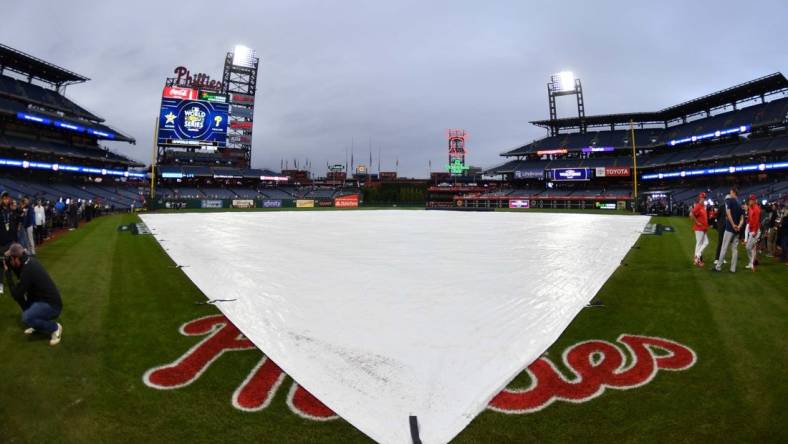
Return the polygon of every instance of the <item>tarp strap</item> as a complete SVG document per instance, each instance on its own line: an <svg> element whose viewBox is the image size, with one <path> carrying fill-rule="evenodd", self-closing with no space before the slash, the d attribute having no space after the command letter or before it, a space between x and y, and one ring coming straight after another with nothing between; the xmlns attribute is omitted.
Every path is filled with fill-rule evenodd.
<svg viewBox="0 0 788 444"><path fill-rule="evenodd" d="M409 416L409 420L411 436L413 444L422 444L419 434L417 416Z"/></svg>

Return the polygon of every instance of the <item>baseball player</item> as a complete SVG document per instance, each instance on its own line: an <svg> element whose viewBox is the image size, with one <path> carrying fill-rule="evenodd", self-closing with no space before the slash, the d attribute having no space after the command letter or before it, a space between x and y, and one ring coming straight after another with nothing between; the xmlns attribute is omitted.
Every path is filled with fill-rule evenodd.
<svg viewBox="0 0 788 444"><path fill-rule="evenodd" d="M693 229L696 241L693 264L699 267L703 267L704 263L702 257L703 252L709 243L707 232L709 227L707 211L705 204L706 194L702 191L698 196L697 200L690 213L690 218L693 223Z"/></svg>
<svg viewBox="0 0 788 444"><path fill-rule="evenodd" d="M746 236L746 250L749 258L749 262L746 268L755 271L755 262L757 255L757 246L760 239L761 232L760 225L761 209L757 202L757 198L755 194L750 194L748 199L749 205L747 215L748 222Z"/></svg>

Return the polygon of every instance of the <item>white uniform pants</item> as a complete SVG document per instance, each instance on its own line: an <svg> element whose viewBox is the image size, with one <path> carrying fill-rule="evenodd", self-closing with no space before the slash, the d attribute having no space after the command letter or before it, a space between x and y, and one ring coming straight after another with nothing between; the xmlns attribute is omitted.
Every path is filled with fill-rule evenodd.
<svg viewBox="0 0 788 444"><path fill-rule="evenodd" d="M704 250L709 245L709 241L708 236L706 231L695 231L696 243L695 250L695 254L694 252L695 257L701 257Z"/></svg>
<svg viewBox="0 0 788 444"><path fill-rule="evenodd" d="M746 249L749 261L749 265L754 267L754 261L757 255L757 248L761 233L759 229L756 233L748 233L749 235L746 245Z"/></svg>

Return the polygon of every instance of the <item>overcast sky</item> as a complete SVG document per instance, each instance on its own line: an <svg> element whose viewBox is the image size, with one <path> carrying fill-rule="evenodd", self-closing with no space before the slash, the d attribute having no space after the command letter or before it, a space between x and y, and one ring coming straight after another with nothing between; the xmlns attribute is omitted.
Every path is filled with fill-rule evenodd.
<svg viewBox="0 0 788 444"><path fill-rule="evenodd" d="M788 69L788 3L784 1L583 1L541 2L513 1L330 1L170 2L139 0L129 2L31 1L3 3L0 42L92 78L89 83L70 87L66 96L106 119L110 125L136 138L137 145L113 144L113 149L150 164L152 138L164 80L178 64L220 80L225 53L238 43L253 47L260 57L252 166L279 169L281 159L309 159L321 175L327 162L342 163L354 139L356 163L368 163L370 139L376 172L378 148L382 151L382 170L392 170L398 157L400 175L425 177L429 159L435 171L447 164L445 132L449 127L468 130L469 164L488 167L501 163L499 153L546 135L527 121L548 118L546 83L550 73L572 69L583 82L587 114L655 110L767 74ZM575 109L570 96L559 101L559 115L571 115Z"/></svg>

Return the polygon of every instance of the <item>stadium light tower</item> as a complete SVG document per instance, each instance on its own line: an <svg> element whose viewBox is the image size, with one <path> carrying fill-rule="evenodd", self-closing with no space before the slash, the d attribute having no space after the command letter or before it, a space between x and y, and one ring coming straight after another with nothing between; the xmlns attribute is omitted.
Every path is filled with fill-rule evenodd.
<svg viewBox="0 0 788 444"><path fill-rule="evenodd" d="M573 72L569 71L563 71L552 75L550 81L547 85L549 102L550 117L551 123L557 119L556 96L575 95L577 99L578 116L580 121L580 133L586 133L584 105L582 87L580 79L576 78ZM558 125L550 125L551 136L557 135L559 131Z"/></svg>
<svg viewBox="0 0 788 444"><path fill-rule="evenodd" d="M259 59L254 50L243 45L236 45L231 52L226 54L223 76L223 93L228 95L230 106L227 147L240 152L243 157L240 167L251 168L251 159L254 109Z"/></svg>

